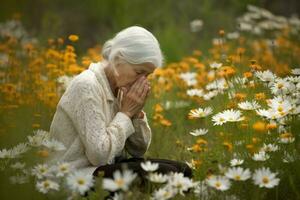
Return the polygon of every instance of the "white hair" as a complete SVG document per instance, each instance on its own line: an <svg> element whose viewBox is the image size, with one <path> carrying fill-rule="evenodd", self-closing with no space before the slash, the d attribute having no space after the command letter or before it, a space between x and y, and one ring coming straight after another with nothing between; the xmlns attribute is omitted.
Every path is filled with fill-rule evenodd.
<svg viewBox="0 0 300 200"><path fill-rule="evenodd" d="M131 64L141 64L146 62L151 63L156 67L160 67L163 65L164 59L161 51L160 46L157 40L154 35L144 28L137 26L133 26L126 28L121 31L115 35L115 37L105 42L105 43L102 49L102 54L103 58L114 65L115 60L117 56L123 60Z"/></svg>

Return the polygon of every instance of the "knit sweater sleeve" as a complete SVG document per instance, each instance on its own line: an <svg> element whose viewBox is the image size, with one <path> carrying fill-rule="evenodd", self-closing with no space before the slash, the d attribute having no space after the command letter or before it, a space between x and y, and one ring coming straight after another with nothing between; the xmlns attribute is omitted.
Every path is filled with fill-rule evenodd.
<svg viewBox="0 0 300 200"><path fill-rule="evenodd" d="M152 132L151 131L147 118L146 113L144 113L144 117L142 119L136 118L138 119L132 119L135 130L135 131L127 140L125 146L126 149L128 153L132 155L134 157L142 157L147 151L148 150L151 143Z"/></svg>
<svg viewBox="0 0 300 200"><path fill-rule="evenodd" d="M74 115L72 116L74 124L83 143L85 148L85 153L88 159L92 164L96 166L101 164L112 164L114 157L122 151L125 145L127 139L135 130L131 120L128 116L121 112L118 112L113 119L107 126L105 122L105 117L103 111L102 112L104 98L98 98L95 89L93 85L85 84L77 84L79 89L73 92L77 92L76 106L74 106Z"/></svg>

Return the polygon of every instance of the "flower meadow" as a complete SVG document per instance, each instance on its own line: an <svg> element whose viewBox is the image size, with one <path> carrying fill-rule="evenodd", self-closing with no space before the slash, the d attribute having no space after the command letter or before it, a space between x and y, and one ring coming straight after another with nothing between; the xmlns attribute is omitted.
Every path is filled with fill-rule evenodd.
<svg viewBox="0 0 300 200"><path fill-rule="evenodd" d="M87 176L67 163L59 163L49 166L46 161L51 154L66 149L61 142L51 139L48 130L59 99L74 76L86 69L91 62L98 62L102 60L100 53L101 45L90 48L81 58L76 55L76 43L80 38L76 34L63 38L49 39L47 44L42 44L34 38L30 37L20 21L12 20L0 24L0 72L1 82L0 91L1 101L0 158L1 192L4 197L48 199L101 199L113 191L112 199L276 199L300 199L300 122L299 118L300 108L300 19L296 17L287 18L275 15L267 10L249 5L246 13L236 19L236 30L229 32L221 29L212 41L211 48L204 53L197 49L177 62L169 63L157 69L148 77L153 87L145 108L153 134L151 145L144 157L173 159L187 163L193 170L194 177L190 179L179 173L160 174L156 172L159 164L150 162L140 163L147 176L147 181L142 188L136 173L125 168L114 173L113 179Z"/></svg>

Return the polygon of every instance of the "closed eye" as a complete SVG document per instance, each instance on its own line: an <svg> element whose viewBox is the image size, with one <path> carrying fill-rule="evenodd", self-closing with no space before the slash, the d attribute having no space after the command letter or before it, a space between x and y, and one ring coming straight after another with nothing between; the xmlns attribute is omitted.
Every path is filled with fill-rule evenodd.
<svg viewBox="0 0 300 200"><path fill-rule="evenodd" d="M135 73L139 74L143 74L145 72L138 72L138 71Z"/></svg>

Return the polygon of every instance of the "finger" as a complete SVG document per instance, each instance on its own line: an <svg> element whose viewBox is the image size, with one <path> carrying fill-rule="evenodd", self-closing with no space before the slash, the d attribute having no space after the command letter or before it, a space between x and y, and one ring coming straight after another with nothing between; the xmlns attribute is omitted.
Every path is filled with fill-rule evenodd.
<svg viewBox="0 0 300 200"><path fill-rule="evenodd" d="M147 93L146 98L148 98L151 94L151 87L149 87L149 89Z"/></svg>
<svg viewBox="0 0 300 200"><path fill-rule="evenodd" d="M143 89L145 82L145 77L141 77L138 81L137 80L133 89L133 93L134 92L139 96L140 96L143 90Z"/></svg>
<svg viewBox="0 0 300 200"><path fill-rule="evenodd" d="M144 86L141 96L141 98L144 102L145 100L145 98L148 92L149 88L147 85L144 85Z"/></svg>
<svg viewBox="0 0 300 200"><path fill-rule="evenodd" d="M121 90L123 94L123 96L127 94L128 90L126 87L122 87Z"/></svg>
<svg viewBox="0 0 300 200"><path fill-rule="evenodd" d="M145 86L148 87L147 81L145 78L138 87L137 90L137 92L139 95L142 94L143 91Z"/></svg>
<svg viewBox="0 0 300 200"><path fill-rule="evenodd" d="M141 81L142 81L142 76L140 77L135 81L131 87L130 91L132 92L137 91L138 87L139 86Z"/></svg>

